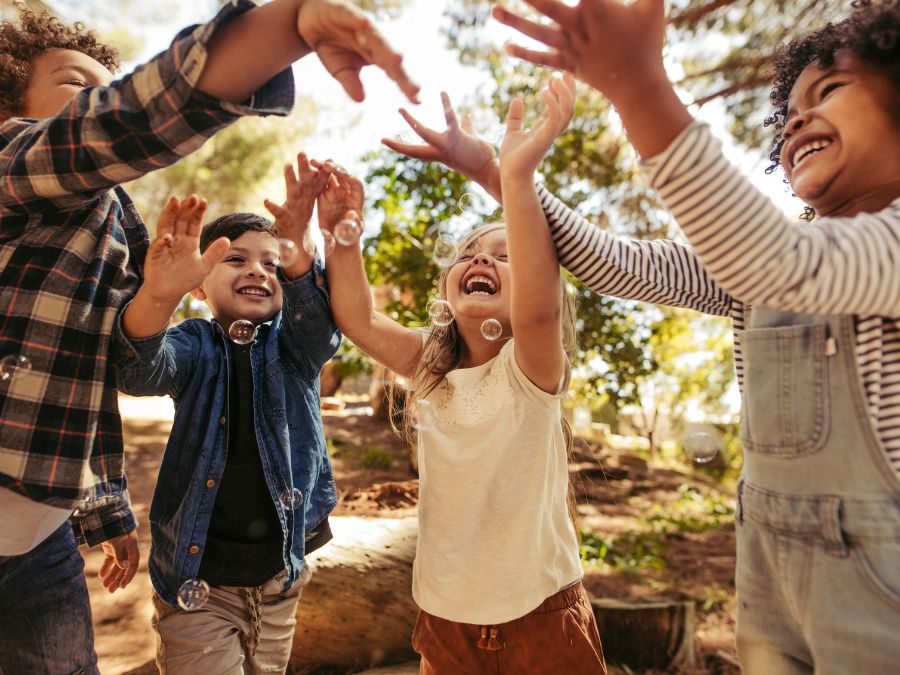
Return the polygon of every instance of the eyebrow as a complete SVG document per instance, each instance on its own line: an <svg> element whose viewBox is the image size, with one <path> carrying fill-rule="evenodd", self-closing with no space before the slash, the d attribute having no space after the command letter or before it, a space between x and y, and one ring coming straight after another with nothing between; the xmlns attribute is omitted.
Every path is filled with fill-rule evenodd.
<svg viewBox="0 0 900 675"><path fill-rule="evenodd" d="M823 81L831 77L838 75L849 75L853 73L849 70L837 68L831 68L813 81L806 89L804 93L812 91ZM793 106L788 108L786 115L786 119L791 118L796 112Z"/></svg>

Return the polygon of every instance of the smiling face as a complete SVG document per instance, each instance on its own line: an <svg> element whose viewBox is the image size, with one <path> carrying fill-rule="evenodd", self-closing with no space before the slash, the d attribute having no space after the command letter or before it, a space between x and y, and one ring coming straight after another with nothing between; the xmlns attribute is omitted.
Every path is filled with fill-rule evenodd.
<svg viewBox="0 0 900 675"><path fill-rule="evenodd" d="M241 319L257 324L270 320L282 308L282 291L276 275L279 247L277 239L268 232L250 230L233 240L231 247L222 260L214 266L201 287L193 292L194 297L207 302L215 319L227 330L234 321Z"/></svg>
<svg viewBox="0 0 900 675"><path fill-rule="evenodd" d="M106 86L113 80L113 74L97 61L83 53L75 50L53 48L43 52L33 59L27 87L24 94L24 108L23 115L28 118L41 119L53 116L81 90L89 86Z"/></svg>
<svg viewBox="0 0 900 675"><path fill-rule="evenodd" d="M489 318L497 319L507 330L509 326L510 302L510 279L505 228L499 227L485 233L470 243L447 273L446 282L446 298L453 308L457 322L472 320L479 323Z"/></svg>
<svg viewBox="0 0 900 675"><path fill-rule="evenodd" d="M883 208L900 195L900 95L887 76L844 49L836 52L833 66L823 68L817 63L809 65L797 79L790 96L780 159L795 194L822 215L849 215Z"/></svg>

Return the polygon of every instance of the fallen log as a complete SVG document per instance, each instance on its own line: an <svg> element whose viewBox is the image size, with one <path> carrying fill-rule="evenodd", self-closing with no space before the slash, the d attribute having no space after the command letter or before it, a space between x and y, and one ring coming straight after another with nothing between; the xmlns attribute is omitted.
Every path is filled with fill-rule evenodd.
<svg viewBox="0 0 900 675"><path fill-rule="evenodd" d="M298 610L291 662L294 673L307 673L321 667L360 668L411 660L417 656L411 646L411 637L418 611L411 595L412 569L418 529L416 517L394 518L333 517L329 520L335 539L308 557L311 577L302 594Z"/></svg>

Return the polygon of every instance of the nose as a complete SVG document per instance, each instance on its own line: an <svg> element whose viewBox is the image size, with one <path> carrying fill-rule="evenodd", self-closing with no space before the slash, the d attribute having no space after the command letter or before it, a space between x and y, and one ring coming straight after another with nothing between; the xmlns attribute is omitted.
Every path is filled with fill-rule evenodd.
<svg viewBox="0 0 900 675"><path fill-rule="evenodd" d="M806 112L801 114L798 114L793 117L786 123L782 133L782 138L786 140L790 138L808 123L808 117Z"/></svg>
<svg viewBox="0 0 900 675"><path fill-rule="evenodd" d="M245 271L246 276L251 277L256 277L265 278L266 272L264 268L263 263L257 261L249 263Z"/></svg>
<svg viewBox="0 0 900 675"><path fill-rule="evenodd" d="M472 260L472 265L493 265L494 261L493 257L486 253L480 252L475 255Z"/></svg>

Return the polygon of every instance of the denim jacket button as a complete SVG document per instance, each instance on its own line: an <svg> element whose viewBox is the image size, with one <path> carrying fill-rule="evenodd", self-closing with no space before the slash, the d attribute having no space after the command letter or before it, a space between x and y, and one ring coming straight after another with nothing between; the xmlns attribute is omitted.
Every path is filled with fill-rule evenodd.
<svg viewBox="0 0 900 675"><path fill-rule="evenodd" d="M136 354L134 350L130 348L127 348L125 352L125 356L130 359L131 359L135 358Z"/></svg>
<svg viewBox="0 0 900 675"><path fill-rule="evenodd" d="M208 479L206 482L206 486L207 488L211 488L215 486L216 482L212 479Z"/></svg>
<svg viewBox="0 0 900 675"><path fill-rule="evenodd" d="M319 274L318 274L315 279L316 283L320 287L324 285L325 281L325 277L323 275Z"/></svg>
<svg viewBox="0 0 900 675"><path fill-rule="evenodd" d="M221 416L218 421L218 422L220 426L224 426L226 424L227 420L228 419L224 416Z"/></svg>
<svg viewBox="0 0 900 675"><path fill-rule="evenodd" d="M188 552L193 555L199 554L200 548L198 545L193 545L189 547Z"/></svg>

